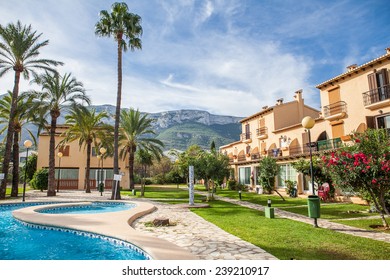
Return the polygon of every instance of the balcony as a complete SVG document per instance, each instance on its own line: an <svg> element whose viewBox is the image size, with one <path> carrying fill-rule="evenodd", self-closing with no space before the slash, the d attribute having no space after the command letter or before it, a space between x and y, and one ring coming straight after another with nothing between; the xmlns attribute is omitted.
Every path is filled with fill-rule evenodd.
<svg viewBox="0 0 390 280"><path fill-rule="evenodd" d="M324 118L329 121L330 121L343 118L346 116L347 110L347 106L346 102L342 101L338 101L338 102L333 103L323 107L324 111Z"/></svg>
<svg viewBox="0 0 390 280"><path fill-rule="evenodd" d="M257 138L260 140L268 138L268 128L266 127L261 127L257 129L256 132Z"/></svg>
<svg viewBox="0 0 390 280"><path fill-rule="evenodd" d="M237 158L238 162L240 162L246 161L246 155L244 154L240 154L242 155L238 155L238 160Z"/></svg>
<svg viewBox="0 0 390 280"><path fill-rule="evenodd" d="M318 151L321 151L335 149L339 148L342 146L342 142L341 138L333 138L335 139L322 140L317 142L317 145Z"/></svg>
<svg viewBox="0 0 390 280"><path fill-rule="evenodd" d="M255 160L260 159L260 153L252 153L251 156L251 160Z"/></svg>
<svg viewBox="0 0 390 280"><path fill-rule="evenodd" d="M252 133L250 132L248 133L242 133L240 136L241 141L244 143L248 143L252 142L251 135L252 137Z"/></svg>
<svg viewBox="0 0 390 280"><path fill-rule="evenodd" d="M374 110L376 109L385 107L390 105L390 84L383 86L363 93L363 95L364 105L366 109Z"/></svg>

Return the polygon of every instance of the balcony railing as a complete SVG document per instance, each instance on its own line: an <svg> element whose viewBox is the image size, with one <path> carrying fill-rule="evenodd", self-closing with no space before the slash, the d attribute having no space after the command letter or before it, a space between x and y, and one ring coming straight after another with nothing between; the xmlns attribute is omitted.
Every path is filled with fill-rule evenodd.
<svg viewBox="0 0 390 280"><path fill-rule="evenodd" d="M333 138L335 139L322 140L318 141L317 144L318 151L321 151L335 149L339 148L342 146L342 142L340 138Z"/></svg>
<svg viewBox="0 0 390 280"><path fill-rule="evenodd" d="M238 162L246 161L246 155L245 154L243 155L238 155Z"/></svg>
<svg viewBox="0 0 390 280"><path fill-rule="evenodd" d="M260 158L260 153L252 153L251 156L251 160L255 160Z"/></svg>
<svg viewBox="0 0 390 280"><path fill-rule="evenodd" d="M247 141L251 140L251 137L252 133L250 132L246 133L242 133L240 136L241 141Z"/></svg>
<svg viewBox="0 0 390 280"><path fill-rule="evenodd" d="M256 134L258 138L266 138L268 134L268 128L266 127L261 127L257 129L256 130Z"/></svg>
<svg viewBox="0 0 390 280"><path fill-rule="evenodd" d="M369 106L376 103L390 99L390 84L383 86L363 93L363 97L364 103L365 106Z"/></svg>
<svg viewBox="0 0 390 280"><path fill-rule="evenodd" d="M347 110L347 106L346 102L342 101L340 101L324 106L324 116L325 118L329 118L333 116L342 117L346 114Z"/></svg>

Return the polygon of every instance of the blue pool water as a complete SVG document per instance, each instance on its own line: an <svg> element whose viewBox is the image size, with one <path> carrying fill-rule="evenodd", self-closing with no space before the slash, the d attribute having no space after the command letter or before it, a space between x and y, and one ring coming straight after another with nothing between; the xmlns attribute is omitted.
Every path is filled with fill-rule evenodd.
<svg viewBox="0 0 390 280"><path fill-rule="evenodd" d="M93 202L93 203L86 205L70 206L66 206L56 207L39 210L38 212L42 213L59 214L87 214L92 213L94 214L99 213L114 212L119 211L128 210L135 207L135 205L130 203L98 202Z"/></svg>
<svg viewBox="0 0 390 280"><path fill-rule="evenodd" d="M117 240L97 235L70 230L54 228L37 228L38 226L32 227L20 222L13 218L12 211L24 207L32 205L0 205L0 260L143 260L148 259L148 256L131 244Z"/></svg>

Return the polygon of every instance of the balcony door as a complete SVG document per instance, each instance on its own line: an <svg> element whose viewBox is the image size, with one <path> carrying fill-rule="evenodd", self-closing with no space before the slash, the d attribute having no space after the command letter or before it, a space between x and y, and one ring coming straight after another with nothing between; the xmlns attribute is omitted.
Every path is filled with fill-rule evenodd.
<svg viewBox="0 0 390 280"><path fill-rule="evenodd" d="M389 98L388 93L385 86L389 84L388 71L386 68L384 68L376 72L369 74L368 77L369 88L371 97L376 102L388 99Z"/></svg>

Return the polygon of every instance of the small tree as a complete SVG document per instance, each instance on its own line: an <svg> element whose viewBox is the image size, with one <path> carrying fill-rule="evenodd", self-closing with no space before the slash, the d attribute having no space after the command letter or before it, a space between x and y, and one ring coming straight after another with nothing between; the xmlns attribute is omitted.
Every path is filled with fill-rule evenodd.
<svg viewBox="0 0 390 280"><path fill-rule="evenodd" d="M35 173L31 181L30 182L31 186L35 189L40 189L41 191L49 189L48 188L48 178L49 170L46 168L42 169L41 169L36 172Z"/></svg>
<svg viewBox="0 0 390 280"><path fill-rule="evenodd" d="M366 193L381 215L383 225L387 230L389 226L384 216L385 212L389 216L389 211L386 207L386 197L390 192L390 139L386 130L369 130L362 134L353 133L352 138L354 145L348 147L344 147L327 156L323 156L324 169L332 178L335 186L341 189L361 193Z"/></svg>
<svg viewBox="0 0 390 280"><path fill-rule="evenodd" d="M276 159L267 156L260 160L259 167L259 180L264 190L270 194L274 191L283 199L283 202L285 200L283 196L275 189L275 177L279 175L279 167L276 162Z"/></svg>

